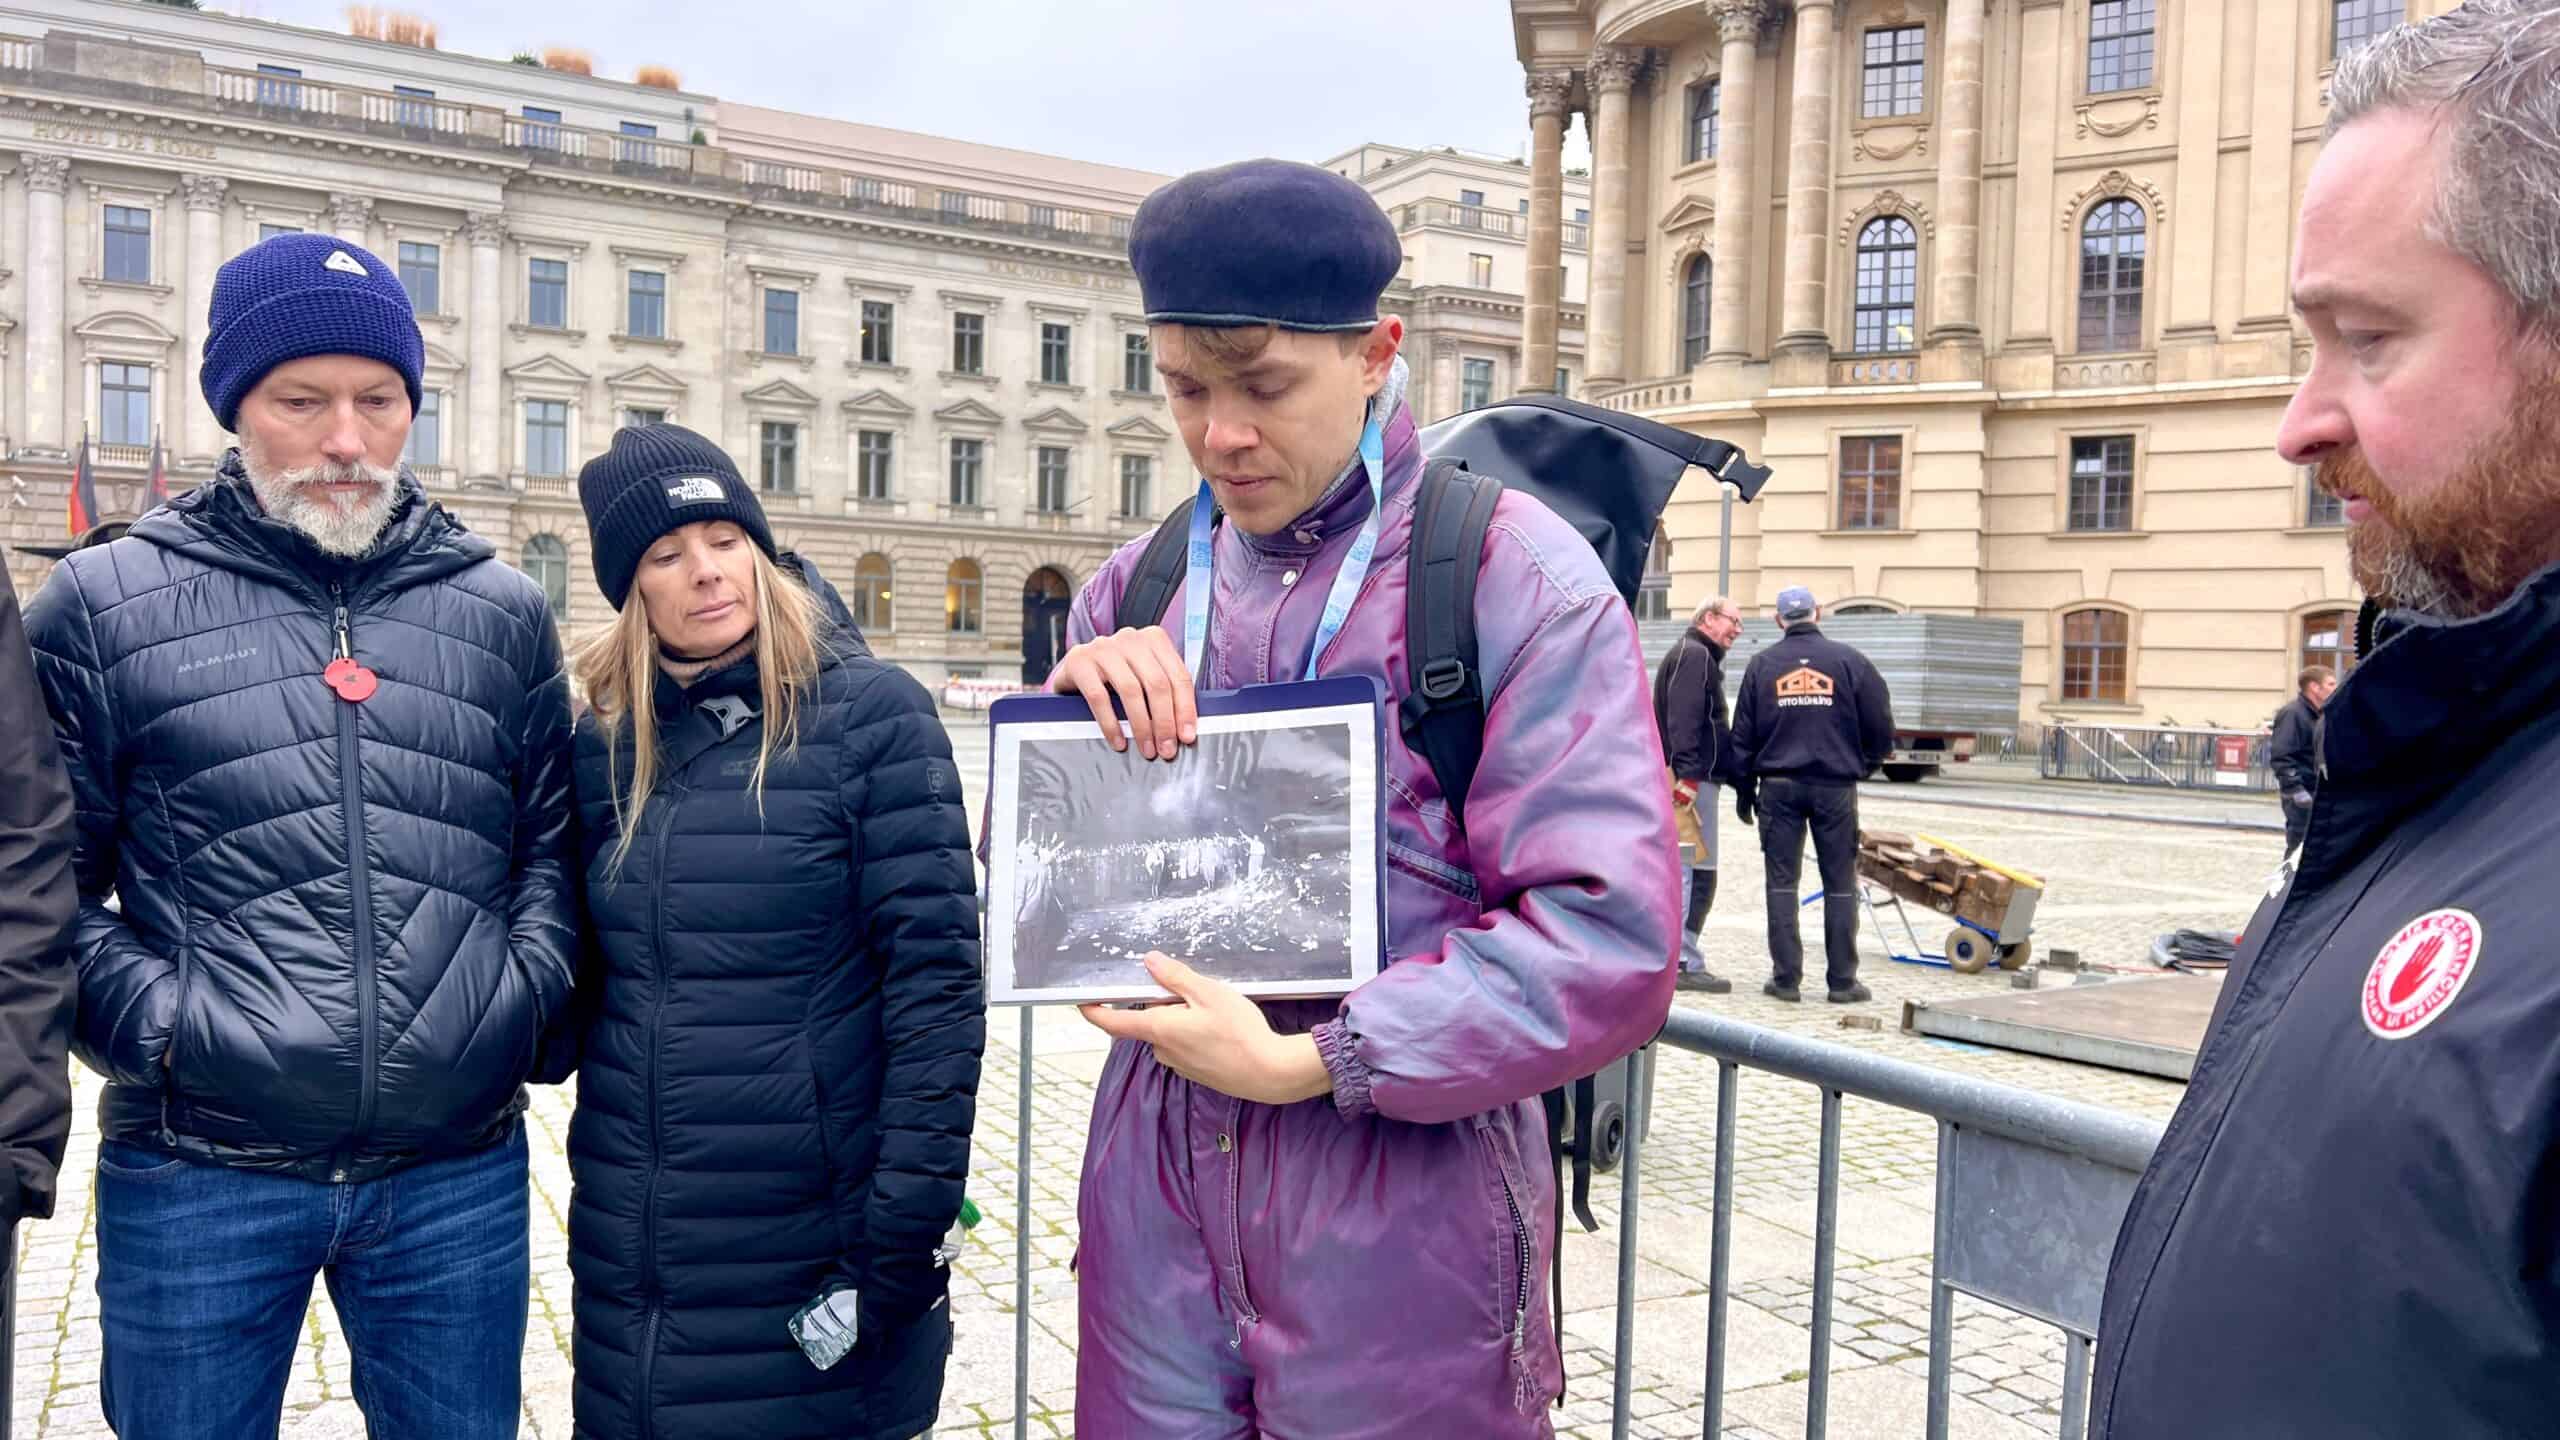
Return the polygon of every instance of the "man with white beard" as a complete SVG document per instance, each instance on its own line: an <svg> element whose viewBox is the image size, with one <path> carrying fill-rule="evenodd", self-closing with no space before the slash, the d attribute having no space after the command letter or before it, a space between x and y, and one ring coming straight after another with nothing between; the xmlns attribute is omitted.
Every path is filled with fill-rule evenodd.
<svg viewBox="0 0 2560 1440"><path fill-rule="evenodd" d="M399 464L419 396L424 346L403 286L378 257L325 235L266 240L221 267L211 301L201 385L212 411L239 439L214 481L142 517L123 539L66 557L33 603L26 624L75 795L79 987L74 1052L105 1076L97 1183L103 1410L121 1440L274 1436L314 1277L325 1275L350 1341L354 1395L376 1440L495 1440L516 1435L529 1276L524 1084L546 1066L545 1035L570 1007L574 916L568 885L569 715L557 633L540 589L434 503Z"/></svg>

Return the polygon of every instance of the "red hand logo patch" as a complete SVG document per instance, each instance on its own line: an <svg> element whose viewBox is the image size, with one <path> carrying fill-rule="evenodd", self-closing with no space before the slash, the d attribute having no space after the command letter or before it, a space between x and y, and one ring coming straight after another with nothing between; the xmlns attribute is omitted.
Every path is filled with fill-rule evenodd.
<svg viewBox="0 0 2560 1440"><path fill-rule="evenodd" d="M2385 1040L2405 1039L2429 1025L2449 1007L2477 967L2484 945L2484 932L2477 918L2461 909L2440 909L2409 922L2387 943L2373 961L2361 989L2361 1009L2368 1031Z"/></svg>

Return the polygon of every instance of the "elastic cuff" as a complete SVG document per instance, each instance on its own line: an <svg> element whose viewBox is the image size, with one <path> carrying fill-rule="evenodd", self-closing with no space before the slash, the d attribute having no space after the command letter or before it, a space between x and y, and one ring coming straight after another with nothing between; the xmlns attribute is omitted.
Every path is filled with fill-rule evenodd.
<svg viewBox="0 0 2560 1440"><path fill-rule="evenodd" d="M1373 1098L1374 1071L1357 1055L1357 1041L1344 1021L1338 1019L1321 1023L1311 1032L1333 1082L1332 1096L1338 1112L1344 1119L1354 1119L1378 1113Z"/></svg>

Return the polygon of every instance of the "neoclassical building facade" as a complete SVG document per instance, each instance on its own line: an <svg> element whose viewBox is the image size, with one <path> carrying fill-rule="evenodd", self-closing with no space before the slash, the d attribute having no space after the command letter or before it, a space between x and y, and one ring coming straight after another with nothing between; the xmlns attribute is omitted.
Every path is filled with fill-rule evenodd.
<svg viewBox="0 0 2560 1440"><path fill-rule="evenodd" d="M2310 356L2287 299L2293 213L2326 116L2325 80L2341 51L2447 0L2159 0L1511 0L1540 173L1552 165L1567 116L1584 116L1594 153L1583 396L1743 444L1777 471L1760 503L1735 510L1732 592L1748 605L1803 583L1832 605L2015 616L2025 628L2023 719L2255 726L2288 694L2301 664L2344 660L2356 603L2336 508L2271 451L2278 418ZM1665 527L1675 609L1706 597L1717 581L1720 497L1706 482L1677 496ZM1562 224L1541 191L1531 217L1532 247ZM1526 350L1545 344L1533 272Z"/></svg>

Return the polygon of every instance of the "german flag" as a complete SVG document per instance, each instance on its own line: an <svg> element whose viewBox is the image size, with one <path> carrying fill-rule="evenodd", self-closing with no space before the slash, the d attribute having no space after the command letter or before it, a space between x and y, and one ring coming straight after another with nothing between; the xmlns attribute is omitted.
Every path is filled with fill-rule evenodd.
<svg viewBox="0 0 2560 1440"><path fill-rule="evenodd" d="M77 540L101 522L91 463L89 436L85 429L75 464L68 496L68 530L71 538Z"/></svg>

